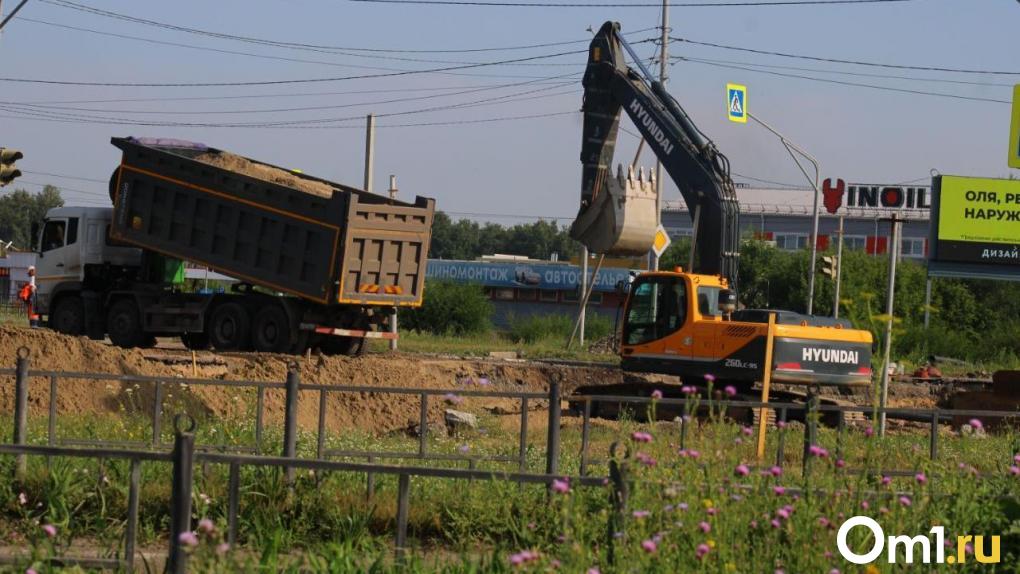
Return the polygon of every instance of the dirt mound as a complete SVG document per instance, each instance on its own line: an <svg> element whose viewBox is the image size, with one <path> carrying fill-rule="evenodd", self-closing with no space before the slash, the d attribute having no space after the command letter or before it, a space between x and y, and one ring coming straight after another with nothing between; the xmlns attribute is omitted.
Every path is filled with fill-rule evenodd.
<svg viewBox="0 0 1020 574"><path fill-rule="evenodd" d="M581 385L622 383L624 374L612 367L581 367L513 361L494 361L433 358L404 354L351 357L299 357L250 353L218 355L193 368L188 353L163 349L143 350L124 350L81 337L70 337L43 330L0 326L0 368L14 368L17 348L24 346L31 350L31 370L70 371L165 377L170 380L195 377L231 381L285 381L289 365L296 363L302 384L455 389L546 392L553 377L561 379L564 395ZM411 428L419 423L420 395L371 392L332 392L326 394L326 425L329 430L359 429L378 433ZM155 387L150 383L61 379L57 413L117 414L126 412L151 413ZM164 411L169 415L182 410L205 417L255 416L256 391L228 385L175 384L165 388ZM455 408L477 412L519 412L520 400L495 398L466 398ZM318 423L319 391L301 391L299 398L299 425L313 431ZM49 393L48 380L34 377L30 386L30 413L41 416L46 412ZM283 389L268 389L265 394L265 415L270 425L283 419L285 396ZM447 407L440 396L429 397L428 410L430 422L440 422ZM0 384L0 413L13 411L13 384ZM545 407L545 401L531 401L531 407ZM212 353L199 353L200 358L212 358ZM160 360L170 355L177 361Z"/></svg>
<svg viewBox="0 0 1020 574"><path fill-rule="evenodd" d="M232 171L239 172L254 178L297 189L304 192L328 198L332 196L335 188L325 183L308 179L276 167L252 161L244 157L228 152L208 152L195 156L195 160L211 165Z"/></svg>

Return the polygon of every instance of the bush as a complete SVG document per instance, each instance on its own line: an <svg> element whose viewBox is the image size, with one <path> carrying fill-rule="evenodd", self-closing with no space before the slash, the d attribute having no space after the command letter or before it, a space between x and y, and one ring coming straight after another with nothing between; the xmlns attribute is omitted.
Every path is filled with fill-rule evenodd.
<svg viewBox="0 0 1020 574"><path fill-rule="evenodd" d="M491 329L492 306L482 287L476 284L460 284L442 280L426 282L422 307L416 308L400 309L400 326L405 329L442 335L449 334L454 335L477 334L487 332Z"/></svg>
<svg viewBox="0 0 1020 574"><path fill-rule="evenodd" d="M555 339L566 341L570 336L574 328L576 317L561 315L533 315L519 318L511 317L508 337L516 343L525 343L530 344L544 340ZM587 340L594 340L604 338L612 332L613 324L609 318L595 313L589 313L586 318L585 329L585 336Z"/></svg>

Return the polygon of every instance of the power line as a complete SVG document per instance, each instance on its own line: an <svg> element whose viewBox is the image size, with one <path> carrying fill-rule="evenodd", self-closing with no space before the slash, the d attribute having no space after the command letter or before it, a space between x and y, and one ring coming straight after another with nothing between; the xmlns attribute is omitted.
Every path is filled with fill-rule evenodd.
<svg viewBox="0 0 1020 574"><path fill-rule="evenodd" d="M498 47L478 47L454 49L412 49L372 48L348 46L334 46L284 41L222 33L161 22L101 9L65 0L39 0L42 2L63 8L67 8L96 15L175 31L227 40L293 49L332 53L339 52L394 53L424 54L431 53L437 54L446 53L469 53L524 50L569 45L590 42L590 39L571 40ZM652 29L652 28L631 32L638 33Z"/></svg>
<svg viewBox="0 0 1020 574"><path fill-rule="evenodd" d="M575 8L662 8L662 3L559 3L537 2L520 2L465 0L350 0L354 2L399 4L471 6L482 7L552 7ZM698 2L692 2L676 4L670 4L670 8L751 7L778 6L840 5L855 4L878 4L908 2L914 0L764 0L758 1Z"/></svg>
<svg viewBox="0 0 1020 574"><path fill-rule="evenodd" d="M678 42L683 42L694 45L766 55L824 62L895 69L902 69L972 74L1007 75L1020 75L1019 71L985 70L912 65L883 63L840 59L788 53L751 48L741 47L676 37L671 39Z"/></svg>
<svg viewBox="0 0 1020 574"><path fill-rule="evenodd" d="M22 170L24 173L29 174L68 179L107 184L108 180L81 177L57 174L53 173L32 171L28 170Z"/></svg>
<svg viewBox="0 0 1020 574"><path fill-rule="evenodd" d="M220 82L172 82L168 83L146 82L93 82L1 77L0 81L19 83L71 86L114 87L232 87L321 83L363 79L404 76L430 73L434 73L501 65L517 62L532 61L582 53L587 53L587 49L563 52L490 62L484 62L428 69L408 70L375 74L368 74L336 77L275 80Z"/></svg>
<svg viewBox="0 0 1020 574"><path fill-rule="evenodd" d="M693 63L723 68L740 70L757 73L789 78L794 78L826 83L848 86L861 87L878 90L961 100L1007 104L1011 104L1011 101L997 99L962 95L894 87L839 80L765 70L742 66L709 63L682 57L680 61L688 61Z"/></svg>
<svg viewBox="0 0 1020 574"><path fill-rule="evenodd" d="M945 83L949 84L996 87L1011 87L1015 84L1009 83L972 81L964 80L956 80L941 78L924 78L886 74L880 74L839 70L779 65L727 60L719 60L680 56L672 56L671 60L686 60L704 63L717 64L743 65L762 68L789 70L834 74L858 77L867 77L922 82Z"/></svg>

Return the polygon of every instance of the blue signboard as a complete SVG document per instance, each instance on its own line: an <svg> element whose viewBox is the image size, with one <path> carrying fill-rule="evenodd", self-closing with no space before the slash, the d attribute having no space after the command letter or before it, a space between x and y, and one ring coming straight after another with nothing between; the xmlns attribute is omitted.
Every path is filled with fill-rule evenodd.
<svg viewBox="0 0 1020 574"><path fill-rule="evenodd" d="M581 268L575 265L556 263L539 263L458 261L429 259L425 278L432 279L446 279L459 282L480 284L489 287L527 288L549 290L567 290L576 289L581 283ZM618 268L602 268L596 278L594 291L613 292L618 281L628 281L630 270Z"/></svg>

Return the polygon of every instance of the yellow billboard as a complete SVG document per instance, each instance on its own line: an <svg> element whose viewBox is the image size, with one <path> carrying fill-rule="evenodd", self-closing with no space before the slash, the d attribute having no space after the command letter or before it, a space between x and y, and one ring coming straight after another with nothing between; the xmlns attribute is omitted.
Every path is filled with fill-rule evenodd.
<svg viewBox="0 0 1020 574"><path fill-rule="evenodd" d="M991 244L1020 245L1020 180L1009 180L950 176L942 176L938 202L938 240Z"/></svg>

